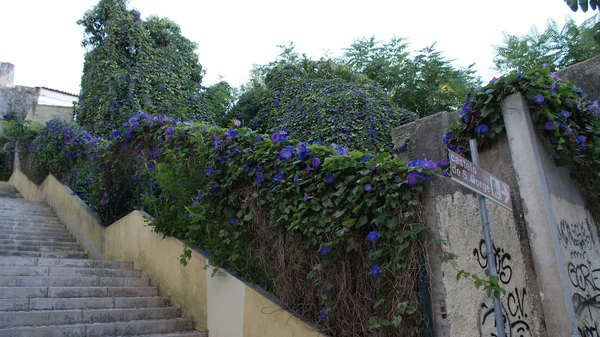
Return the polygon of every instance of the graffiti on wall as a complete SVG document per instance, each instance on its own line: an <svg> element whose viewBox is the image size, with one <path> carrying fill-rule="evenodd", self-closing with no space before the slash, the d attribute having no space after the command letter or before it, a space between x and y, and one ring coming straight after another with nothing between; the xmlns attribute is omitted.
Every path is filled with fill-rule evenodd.
<svg viewBox="0 0 600 337"><path fill-rule="evenodd" d="M596 337L600 337L600 330L597 323L600 318L600 257L597 250L597 240L593 234L596 227L588 218L583 221L575 222L569 222L565 220L561 220L558 226L558 239L562 247L568 274L571 285L573 304L575 312L578 317L578 326L579 332L582 337L592 336Z"/></svg>
<svg viewBox="0 0 600 337"><path fill-rule="evenodd" d="M495 246L493 247L496 265L496 270L500 284L507 292L502 301L502 307L505 330L508 337L527 337L532 335L528 315L525 304L528 293L526 288L517 286L513 284L513 268L511 263L512 257L504 248ZM479 314L479 328L480 336L488 336L497 337L493 305L491 299L481 304ZM482 269L486 271L488 267L487 258L487 253L484 241L482 238L478 247L473 250L473 255Z"/></svg>

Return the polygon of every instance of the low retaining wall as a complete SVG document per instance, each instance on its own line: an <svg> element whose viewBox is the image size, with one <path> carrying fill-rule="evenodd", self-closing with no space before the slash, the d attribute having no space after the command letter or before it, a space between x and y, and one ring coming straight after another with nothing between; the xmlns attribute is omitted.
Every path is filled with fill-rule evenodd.
<svg viewBox="0 0 600 337"><path fill-rule="evenodd" d="M28 200L45 201L54 211L93 259L133 261L136 269L141 270L144 276L150 277L153 284L159 286L161 295L170 297L172 304L180 307L183 316L193 318L196 330L209 331L211 337L315 337L323 335L282 308L253 287L220 269L213 278L213 268L206 268L208 259L194 250L187 266L181 266L178 260L186 244L176 238L163 238L162 234L154 232L144 219L147 215L139 211L134 211L105 228L101 226L96 216L86 204L66 186L50 175L44 181L39 187L29 180L20 170L16 169L9 182Z"/></svg>

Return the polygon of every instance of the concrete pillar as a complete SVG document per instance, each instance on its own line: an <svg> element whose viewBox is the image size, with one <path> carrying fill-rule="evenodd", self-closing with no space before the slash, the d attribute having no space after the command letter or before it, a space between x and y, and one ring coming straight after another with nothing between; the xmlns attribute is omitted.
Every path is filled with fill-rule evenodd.
<svg viewBox="0 0 600 337"><path fill-rule="evenodd" d="M14 87L14 75L15 67L13 64L9 63L2 62L1 64L0 62L0 88L4 87L9 88L10 88Z"/></svg>
<svg viewBox="0 0 600 337"><path fill-rule="evenodd" d="M513 94L505 99L502 103L502 109L513 165L516 175L523 206L532 257L542 304L548 336L579 336L576 316L573 305L569 279L565 266L564 258L559 242L555 216L552 206L547 180L546 163L549 160L546 149L542 148L532 122L528 103L521 94Z"/></svg>

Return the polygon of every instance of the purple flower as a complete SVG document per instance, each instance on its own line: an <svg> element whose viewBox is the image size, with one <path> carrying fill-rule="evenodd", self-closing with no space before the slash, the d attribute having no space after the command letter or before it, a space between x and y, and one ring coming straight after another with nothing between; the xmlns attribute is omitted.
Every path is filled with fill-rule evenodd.
<svg viewBox="0 0 600 337"><path fill-rule="evenodd" d="M483 124L479 125L476 129L476 132L479 133L487 133L488 131L489 130L487 125Z"/></svg>
<svg viewBox="0 0 600 337"><path fill-rule="evenodd" d="M327 319L327 315L324 311L320 311L320 313L319 314L321 319L325 320Z"/></svg>
<svg viewBox="0 0 600 337"><path fill-rule="evenodd" d="M548 66L548 64L544 63L543 65L542 63L542 68L547 68Z"/></svg>
<svg viewBox="0 0 600 337"><path fill-rule="evenodd" d="M490 79L490 83L495 83L499 80L495 77L493 77L491 81Z"/></svg>
<svg viewBox="0 0 600 337"><path fill-rule="evenodd" d="M304 193L304 200L305 202L310 199L313 198L311 197L306 193Z"/></svg>
<svg viewBox="0 0 600 337"><path fill-rule="evenodd" d="M517 74L517 78L520 78L518 79L523 78L521 77L525 74L522 72L518 72Z"/></svg>
<svg viewBox="0 0 600 337"><path fill-rule="evenodd" d="M561 111L561 116L563 117L565 121L567 120L569 116L569 112L564 110Z"/></svg>
<svg viewBox="0 0 600 337"><path fill-rule="evenodd" d="M324 246L325 247L322 247L320 251L321 255L326 255L329 251L328 247Z"/></svg>
<svg viewBox="0 0 600 337"><path fill-rule="evenodd" d="M547 121L545 126L543 126L547 129L545 130L552 131L550 130L554 129L554 121Z"/></svg>
<svg viewBox="0 0 600 337"><path fill-rule="evenodd" d="M214 169L212 168L209 168L205 169L205 175L207 176L211 176L213 172Z"/></svg>
<svg viewBox="0 0 600 337"><path fill-rule="evenodd" d="M281 173L276 174L273 178L273 182L275 182L279 181L283 179L283 174Z"/></svg>
<svg viewBox="0 0 600 337"><path fill-rule="evenodd" d="M370 160L370 157L366 155L365 155L360 158L360 162L366 162Z"/></svg>
<svg viewBox="0 0 600 337"><path fill-rule="evenodd" d="M534 97L534 101L538 104L542 104L545 100L544 96L541 94L539 94Z"/></svg>
<svg viewBox="0 0 600 337"><path fill-rule="evenodd" d="M377 231L372 231L367 235L366 239L372 242L374 242L378 237L379 236Z"/></svg>
<svg viewBox="0 0 600 337"><path fill-rule="evenodd" d="M313 157L312 162L311 160L311 164L314 168L318 168L320 166L321 162L319 158L317 157Z"/></svg>
<svg viewBox="0 0 600 337"><path fill-rule="evenodd" d="M562 81L562 79L555 73L551 73L550 76L551 77L557 81Z"/></svg>
<svg viewBox="0 0 600 337"><path fill-rule="evenodd" d="M414 160L413 160L407 163L408 168L409 167L412 167L421 166L423 161L424 160L416 159Z"/></svg>
<svg viewBox="0 0 600 337"><path fill-rule="evenodd" d="M325 180L327 184L332 184L334 181L334 176L332 174L328 174L325 176Z"/></svg>
<svg viewBox="0 0 600 337"><path fill-rule="evenodd" d="M263 138L259 135L257 135L254 139L254 141L261 141L262 139Z"/></svg>
<svg viewBox="0 0 600 337"><path fill-rule="evenodd" d="M261 185L262 182L264 177L264 174L263 174L259 172L258 174L257 172L256 179L256 183L259 185Z"/></svg>
<svg viewBox="0 0 600 337"><path fill-rule="evenodd" d="M194 217L192 216L195 215L191 212L188 213L188 218Z"/></svg>
<svg viewBox="0 0 600 337"><path fill-rule="evenodd" d="M288 159L292 157L293 151L293 147L291 146L287 146L283 148L279 155L281 159Z"/></svg>
<svg viewBox="0 0 600 337"><path fill-rule="evenodd" d="M436 167L436 165L433 161L429 160L423 160L421 166L424 169L435 169Z"/></svg>
<svg viewBox="0 0 600 337"><path fill-rule="evenodd" d="M575 138L577 144L585 144L586 140L586 136L579 135L581 136L577 136L576 139Z"/></svg>
<svg viewBox="0 0 600 337"><path fill-rule="evenodd" d="M449 158L445 158L447 159L441 159L436 162L436 168L440 168L446 165L447 165L447 164L449 160Z"/></svg>
<svg viewBox="0 0 600 337"><path fill-rule="evenodd" d="M172 134L174 130L174 128L172 127L168 127L165 131L165 133L167 136Z"/></svg>
<svg viewBox="0 0 600 337"><path fill-rule="evenodd" d="M448 132L443 136L442 140L442 144L446 145L451 138L453 137L453 133L452 132Z"/></svg>
<svg viewBox="0 0 600 337"><path fill-rule="evenodd" d="M566 135L571 135L573 131L571 127L570 128L569 126L565 132Z"/></svg>
<svg viewBox="0 0 600 337"><path fill-rule="evenodd" d="M242 123L238 120L235 120L234 123L235 126L240 126L241 124Z"/></svg>
<svg viewBox="0 0 600 337"><path fill-rule="evenodd" d="M244 172L248 173L250 170L250 168L248 164L244 164L243 167Z"/></svg>
<svg viewBox="0 0 600 337"><path fill-rule="evenodd" d="M373 276L377 276L380 272L380 266L378 265L373 265L371 270L370 273Z"/></svg>
<svg viewBox="0 0 600 337"><path fill-rule="evenodd" d="M297 175L295 176L294 177L294 182L297 186L299 182L299 179Z"/></svg>
<svg viewBox="0 0 600 337"><path fill-rule="evenodd" d="M271 137L273 141L273 142L277 143L281 142L285 142L287 133L284 131L280 131L273 133Z"/></svg>
<svg viewBox="0 0 600 337"><path fill-rule="evenodd" d="M111 134L112 138L118 138L121 134L121 132L117 130L113 130Z"/></svg>
<svg viewBox="0 0 600 337"><path fill-rule="evenodd" d="M371 184L367 184L364 186L364 190L367 191L371 191L372 187L372 186Z"/></svg>
<svg viewBox="0 0 600 337"><path fill-rule="evenodd" d="M416 171L412 171L408 173L407 177L407 181L409 186L413 186L419 183L424 177L425 176Z"/></svg>
<svg viewBox="0 0 600 337"><path fill-rule="evenodd" d="M236 131L232 129L228 129L225 133L227 141L228 140L230 140L236 136L237 136L237 132Z"/></svg>
<svg viewBox="0 0 600 337"><path fill-rule="evenodd" d="M237 221L237 220L234 216L232 219L231 217L230 224L232 225L236 225Z"/></svg>

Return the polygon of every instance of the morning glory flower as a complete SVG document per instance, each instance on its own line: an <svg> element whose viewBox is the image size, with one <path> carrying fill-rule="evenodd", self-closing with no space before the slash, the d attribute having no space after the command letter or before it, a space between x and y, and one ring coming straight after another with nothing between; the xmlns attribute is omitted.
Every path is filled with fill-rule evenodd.
<svg viewBox="0 0 600 337"><path fill-rule="evenodd" d="M241 124L242 123L238 120L235 120L234 123L235 126L240 126Z"/></svg>
<svg viewBox="0 0 600 337"><path fill-rule="evenodd" d="M327 184L332 184L334 181L334 176L332 174L328 174L325 176L325 180Z"/></svg>
<svg viewBox="0 0 600 337"><path fill-rule="evenodd" d="M550 121L549 119L549 121L545 123L545 129L549 131L552 130L553 130L554 126L554 121Z"/></svg>
<svg viewBox="0 0 600 337"><path fill-rule="evenodd" d="M287 133L284 131L280 131L273 133L271 137L274 143L282 142L286 141L286 137Z"/></svg>
<svg viewBox="0 0 600 337"><path fill-rule="evenodd" d="M319 313L321 319L326 320L327 318L327 314L323 311L321 311L320 314Z"/></svg>
<svg viewBox="0 0 600 337"><path fill-rule="evenodd" d="M211 176L213 172L214 169L212 168L207 168L205 171L205 175L207 176Z"/></svg>
<svg viewBox="0 0 600 337"><path fill-rule="evenodd" d="M120 136L121 134L121 132L117 130L113 130L111 134L112 138L116 138Z"/></svg>
<svg viewBox="0 0 600 337"><path fill-rule="evenodd" d="M413 160L407 163L408 168L409 167L412 167L421 166L423 161L424 160L416 159L414 160Z"/></svg>
<svg viewBox="0 0 600 337"><path fill-rule="evenodd" d="M313 198L311 197L306 193L304 193L304 200L305 202L310 199Z"/></svg>
<svg viewBox="0 0 600 337"><path fill-rule="evenodd" d="M476 132L479 133L487 133L488 131L489 130L487 125L483 124L481 125L480 125L476 128Z"/></svg>
<svg viewBox="0 0 600 337"><path fill-rule="evenodd" d="M273 178L273 182L279 181L283 179L283 174L281 173L276 174Z"/></svg>
<svg viewBox="0 0 600 337"><path fill-rule="evenodd" d="M495 83L499 80L495 77L493 77L491 81L490 79L490 83Z"/></svg>
<svg viewBox="0 0 600 337"><path fill-rule="evenodd" d="M380 266L378 265L373 265L371 270L370 273L373 276L377 276L380 272Z"/></svg>
<svg viewBox="0 0 600 337"><path fill-rule="evenodd" d="M451 139L453 137L453 133L452 132L448 132L443 136L442 140L442 144L446 145L448 143L449 139Z"/></svg>
<svg viewBox="0 0 600 337"><path fill-rule="evenodd" d="M321 255L326 255L329 251L329 249L325 246L323 247L322 247L320 251Z"/></svg>
<svg viewBox="0 0 600 337"><path fill-rule="evenodd" d="M254 141L261 141L262 139L263 138L259 135L257 135L254 139Z"/></svg>
<svg viewBox="0 0 600 337"><path fill-rule="evenodd" d="M421 167L424 169L434 169L436 168L436 164L433 161L429 160L423 160L421 164Z"/></svg>
<svg viewBox="0 0 600 337"><path fill-rule="evenodd" d="M285 146L281 151L279 155L280 155L280 158L284 159L288 159L292 157L293 151L293 147L291 146Z"/></svg>
<svg viewBox="0 0 600 337"><path fill-rule="evenodd" d="M317 157L313 157L312 162L311 160L311 164L314 168L318 168L320 166L321 162L319 158Z"/></svg>
<svg viewBox="0 0 600 337"><path fill-rule="evenodd" d="M370 157L366 155L365 155L360 158L360 162L366 162L370 160Z"/></svg>
<svg viewBox="0 0 600 337"><path fill-rule="evenodd" d="M518 72L517 74L517 78L520 78L518 79L523 78L521 77L525 74L522 72Z"/></svg>
<svg viewBox="0 0 600 337"><path fill-rule="evenodd" d="M413 186L419 183L424 177L421 173L414 171L412 171L408 173L407 177L407 181L409 186Z"/></svg>
<svg viewBox="0 0 600 337"><path fill-rule="evenodd" d="M188 218L194 217L192 216L195 215L191 212L188 213Z"/></svg>
<svg viewBox="0 0 600 337"><path fill-rule="evenodd" d="M230 223L231 225L235 225L237 222L237 220L234 216L232 219L231 217Z"/></svg>
<svg viewBox="0 0 600 337"><path fill-rule="evenodd" d="M259 185L261 185L262 182L264 177L264 174L263 174L259 172L260 173L257 173L256 179L256 183Z"/></svg>
<svg viewBox="0 0 600 337"><path fill-rule="evenodd" d="M541 94L539 94L534 97L534 101L538 104L542 104L545 100L544 96Z"/></svg>
<svg viewBox="0 0 600 337"><path fill-rule="evenodd" d="M232 129L228 129L225 133L226 135L226 139L229 140L230 140L236 136L237 136L237 132L236 131Z"/></svg>
<svg viewBox="0 0 600 337"><path fill-rule="evenodd" d="M249 172L250 170L250 168L248 164L244 164L243 167L244 172Z"/></svg>
<svg viewBox="0 0 600 337"><path fill-rule="evenodd" d="M565 121L567 120L569 116L569 112L564 110L561 111L561 116L563 117Z"/></svg>
<svg viewBox="0 0 600 337"><path fill-rule="evenodd" d="M585 144L586 140L586 136L583 136L581 135L576 137L576 143L579 144Z"/></svg>
<svg viewBox="0 0 600 337"><path fill-rule="evenodd" d="M544 63L543 65L542 63L542 68L547 68L548 66L548 64Z"/></svg>
<svg viewBox="0 0 600 337"><path fill-rule="evenodd" d="M294 177L294 182L297 186L299 182L299 179L297 175L295 176Z"/></svg>
<svg viewBox="0 0 600 337"><path fill-rule="evenodd" d="M374 242L378 237L379 236L377 231L372 231L367 235L366 239L372 242Z"/></svg>
<svg viewBox="0 0 600 337"><path fill-rule="evenodd" d="M372 185L370 184L366 184L364 187L365 191L370 191L372 189Z"/></svg>

